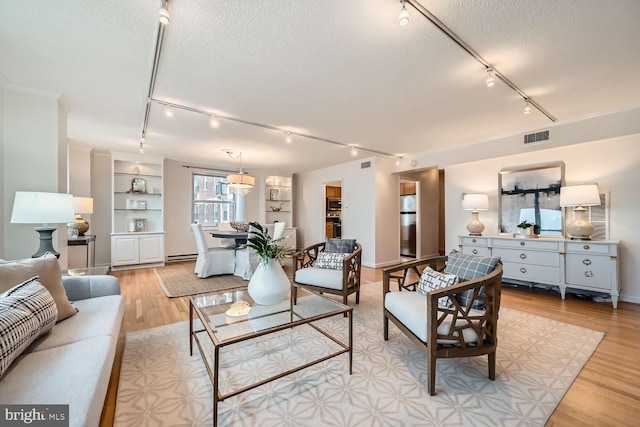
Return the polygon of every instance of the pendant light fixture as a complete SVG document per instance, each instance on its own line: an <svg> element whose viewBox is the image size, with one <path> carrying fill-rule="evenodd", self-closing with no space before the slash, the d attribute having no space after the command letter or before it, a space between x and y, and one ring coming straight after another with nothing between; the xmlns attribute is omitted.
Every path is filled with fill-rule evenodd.
<svg viewBox="0 0 640 427"><path fill-rule="evenodd" d="M252 190L255 185L255 177L252 176L244 172L241 166L237 174L230 174L226 176L226 180L229 191L239 196L245 196ZM239 158L242 165L242 153L234 150L226 149L224 151L233 159Z"/></svg>
<svg viewBox="0 0 640 427"><path fill-rule="evenodd" d="M401 0L402 8L400 12L398 17L398 21L400 26L406 26L409 22L409 15L408 11L405 6L405 0Z"/></svg>

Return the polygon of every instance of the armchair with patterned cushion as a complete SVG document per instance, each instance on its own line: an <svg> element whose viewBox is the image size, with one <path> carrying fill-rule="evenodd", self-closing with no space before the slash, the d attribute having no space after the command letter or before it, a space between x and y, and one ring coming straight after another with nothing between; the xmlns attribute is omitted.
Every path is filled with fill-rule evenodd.
<svg viewBox="0 0 640 427"><path fill-rule="evenodd" d="M389 320L426 354L428 366L428 391L431 396L435 394L436 359L441 358L473 357L488 355L488 378L495 380L498 311L500 306L502 267L499 257L481 257L462 254L454 250L449 256L436 257L408 262L383 270L383 334L386 342L389 338ZM404 290L415 284L416 291L391 291L391 282L399 276L404 280L414 279L412 283L403 283Z"/></svg>
<svg viewBox="0 0 640 427"><path fill-rule="evenodd" d="M312 245L294 254L293 259L293 275L294 279L291 290L293 302L296 303L297 291L297 286L316 292L333 294L342 296L342 301L346 306L349 294L356 293L356 304L359 304L361 273L361 266L362 246L353 239L327 239L327 241Z"/></svg>

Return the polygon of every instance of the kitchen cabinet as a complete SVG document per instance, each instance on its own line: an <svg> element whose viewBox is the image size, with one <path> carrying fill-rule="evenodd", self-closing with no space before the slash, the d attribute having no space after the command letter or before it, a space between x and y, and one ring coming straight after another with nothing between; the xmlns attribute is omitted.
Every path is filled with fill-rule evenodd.
<svg viewBox="0 0 640 427"><path fill-rule="evenodd" d="M518 283L539 283L558 287L564 300L567 288L606 293L610 295L613 307L617 308L620 289L619 276L618 241L584 241L559 239L496 237L488 236L477 237L473 236L459 236L459 246L462 253L484 256L499 256L503 264L503 281Z"/></svg>

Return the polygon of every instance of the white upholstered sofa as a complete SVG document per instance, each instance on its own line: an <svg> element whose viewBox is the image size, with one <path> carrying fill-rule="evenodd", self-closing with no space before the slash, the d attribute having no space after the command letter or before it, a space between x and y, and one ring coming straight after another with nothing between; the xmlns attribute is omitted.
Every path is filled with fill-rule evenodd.
<svg viewBox="0 0 640 427"><path fill-rule="evenodd" d="M120 284L115 276L94 276L60 277L65 291L54 296L57 305L64 293L77 313L57 322L54 328L29 345L10 365L0 379L0 404L69 404L69 426L98 426L110 378L124 310L124 299L120 294ZM5 292L9 286L6 271L10 263L0 263L0 293ZM42 277L43 285L49 289L50 283L44 284L45 276L55 276L56 261L46 261L49 272ZM23 260L17 262L28 265L39 261ZM20 274L30 274L27 269ZM61 275L58 265L56 274ZM15 276L15 270L8 276Z"/></svg>

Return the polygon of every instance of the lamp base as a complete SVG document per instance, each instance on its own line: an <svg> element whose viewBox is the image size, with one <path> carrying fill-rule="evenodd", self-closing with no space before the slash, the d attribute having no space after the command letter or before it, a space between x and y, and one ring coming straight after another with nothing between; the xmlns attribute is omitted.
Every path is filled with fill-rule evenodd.
<svg viewBox="0 0 640 427"><path fill-rule="evenodd" d="M85 234L89 229L89 223L85 220L83 219L81 214L76 214L75 217L79 236L84 236Z"/></svg>
<svg viewBox="0 0 640 427"><path fill-rule="evenodd" d="M567 231L570 235L572 239L587 240L591 240L590 236L595 232L595 228L591 222L586 219L586 209L580 206L574 208L575 218L567 227Z"/></svg>
<svg viewBox="0 0 640 427"><path fill-rule="evenodd" d="M469 236L481 236L482 232L485 228L484 224L480 222L478 217L479 213L476 209L472 213L472 220L468 223L466 227L469 232Z"/></svg>
<svg viewBox="0 0 640 427"><path fill-rule="evenodd" d="M37 252L31 256L33 258L37 258L42 256L46 254L46 253L50 253L54 255L59 259L60 255L53 247L52 244L52 235L54 231L56 231L57 227L35 227L35 229L39 234L40 242L40 246Z"/></svg>

